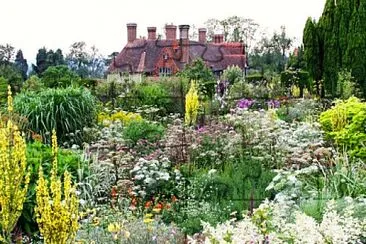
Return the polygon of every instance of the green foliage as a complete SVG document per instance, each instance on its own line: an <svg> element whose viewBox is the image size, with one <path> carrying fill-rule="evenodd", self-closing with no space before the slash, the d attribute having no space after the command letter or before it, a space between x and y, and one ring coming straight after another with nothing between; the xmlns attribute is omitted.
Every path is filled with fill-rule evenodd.
<svg viewBox="0 0 366 244"><path fill-rule="evenodd" d="M64 87L70 86L70 85L79 83L80 82L80 78L77 74L70 70L67 66L63 65L58 65L60 66L52 66L48 68L43 72L42 77L42 81L45 87L51 88Z"/></svg>
<svg viewBox="0 0 366 244"><path fill-rule="evenodd" d="M243 70L237 66L230 66L225 69L222 75L222 79L227 80L231 85L240 81L243 77Z"/></svg>
<svg viewBox="0 0 366 244"><path fill-rule="evenodd" d="M40 49L39 48L36 58L36 65L33 65L33 69L36 74L40 77L42 76L43 72L47 70L48 68L52 66L65 65L65 61L61 49L58 49L54 52L52 49L48 50L44 47Z"/></svg>
<svg viewBox="0 0 366 244"><path fill-rule="evenodd" d="M356 94L356 85L353 81L354 79L352 76L351 72L345 70L338 73L337 92L337 96L338 96L342 99L347 99Z"/></svg>
<svg viewBox="0 0 366 244"><path fill-rule="evenodd" d="M83 141L83 128L92 125L96 118L96 104L95 99L88 90L81 88L77 88L67 87L69 88L47 89L37 93L33 92L24 92L18 95L14 99L14 110L28 119L28 132L35 132L41 135L46 142L49 139L47 135L55 128L57 132L57 137L61 143L65 142L67 138L67 135L72 133L76 136L71 141L76 144L81 144Z"/></svg>
<svg viewBox="0 0 366 244"><path fill-rule="evenodd" d="M33 75L29 77L29 79L25 81L22 87L22 91L31 91L38 92L45 88L43 83L41 79L37 76L35 75Z"/></svg>
<svg viewBox="0 0 366 244"><path fill-rule="evenodd" d="M0 76L1 76L7 80L13 91L19 91L21 87L23 80L22 76L19 70L12 64L0 64Z"/></svg>
<svg viewBox="0 0 366 244"><path fill-rule="evenodd" d="M135 146L139 140L146 140L150 142L155 142L159 141L162 137L165 131L164 127L159 124L151 122L144 120L140 121L132 121L128 126L124 128L123 133L123 137L131 144L129 145Z"/></svg>
<svg viewBox="0 0 366 244"><path fill-rule="evenodd" d="M34 209L36 202L36 197L35 192L36 184L38 177L39 167L42 165L46 178L49 179L52 166L52 161L53 159L51 147L40 142L36 141L36 142L28 144L27 147L26 156L28 165L31 165L30 170L30 181L27 196L23 209L22 214L18 222L22 229L28 234L33 234L38 231ZM69 150L64 150L60 149L58 153L58 173L63 174L66 170L71 173L74 178L78 177L77 176L78 165L81 163L81 157L73 152Z"/></svg>
<svg viewBox="0 0 366 244"><path fill-rule="evenodd" d="M366 134L365 130L366 122L366 103L360 102L360 100L354 97L352 97L345 101L337 101L335 106L328 110L324 112L320 115L320 121L321 125L327 136L335 142L337 146L341 148L344 147L350 152L352 156L356 156L362 158L366 158Z"/></svg>
<svg viewBox="0 0 366 244"><path fill-rule="evenodd" d="M189 80L193 80L197 81L199 88L200 93L205 96L212 98L215 92L215 84L216 86L215 78L210 68L206 66L203 60L201 59L196 59L188 65L185 66L184 70L181 71L180 76L187 78Z"/></svg>
<svg viewBox="0 0 366 244"><path fill-rule="evenodd" d="M366 55L366 40L365 36L366 20L366 3L363 1L345 0L339 1L331 0L327 0L325 4L324 11L317 24L310 19L307 22L304 31L305 58L307 63L307 67L313 79L317 81L324 79L324 88L327 93L333 97L337 95L337 73L343 69L351 70L353 76L365 95L366 93L366 71L365 66L366 62L363 57ZM324 90L321 94L324 95Z"/></svg>
<svg viewBox="0 0 366 244"><path fill-rule="evenodd" d="M0 76L0 103L1 105L5 103L7 100L8 84L7 80L4 78Z"/></svg>
<svg viewBox="0 0 366 244"><path fill-rule="evenodd" d="M309 73L305 71L299 70L287 70L281 73L281 81L284 86L288 88L292 88L290 87L295 86L299 87L300 91L300 97L303 97L304 93L304 89L307 88L309 91L311 88L311 81L309 77Z"/></svg>
<svg viewBox="0 0 366 244"><path fill-rule="evenodd" d="M259 82L263 80L264 78L265 77L261 74L252 74L250 75L249 75L245 77L246 81L250 83L253 82Z"/></svg>

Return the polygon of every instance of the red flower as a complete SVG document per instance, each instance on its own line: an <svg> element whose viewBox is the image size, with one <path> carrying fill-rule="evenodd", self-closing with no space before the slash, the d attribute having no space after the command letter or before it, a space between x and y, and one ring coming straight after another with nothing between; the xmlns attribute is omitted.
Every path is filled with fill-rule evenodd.
<svg viewBox="0 0 366 244"><path fill-rule="evenodd" d="M145 208L150 208L152 205L152 201L149 201L145 203Z"/></svg>

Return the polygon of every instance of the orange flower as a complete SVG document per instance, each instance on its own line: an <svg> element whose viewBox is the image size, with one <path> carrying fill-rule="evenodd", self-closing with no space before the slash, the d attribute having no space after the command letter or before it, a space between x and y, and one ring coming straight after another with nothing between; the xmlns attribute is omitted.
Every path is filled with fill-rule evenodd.
<svg viewBox="0 0 366 244"><path fill-rule="evenodd" d="M163 204L159 203L154 207L157 209L163 209Z"/></svg>
<svg viewBox="0 0 366 244"><path fill-rule="evenodd" d="M111 196L114 200L117 196L117 191L115 186L113 186L112 189L111 194Z"/></svg>
<svg viewBox="0 0 366 244"><path fill-rule="evenodd" d="M174 203L178 200L173 194L172 199L173 204Z"/></svg>
<svg viewBox="0 0 366 244"><path fill-rule="evenodd" d="M152 205L152 201L147 201L145 204L145 208L150 208Z"/></svg>
<svg viewBox="0 0 366 244"><path fill-rule="evenodd" d="M137 200L134 196L131 201L131 205L134 206L138 205L137 204Z"/></svg>

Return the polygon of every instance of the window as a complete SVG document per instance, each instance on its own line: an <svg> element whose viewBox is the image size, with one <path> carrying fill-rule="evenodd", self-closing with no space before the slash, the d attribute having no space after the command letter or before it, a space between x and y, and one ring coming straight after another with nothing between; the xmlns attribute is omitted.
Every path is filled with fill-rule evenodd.
<svg viewBox="0 0 366 244"><path fill-rule="evenodd" d="M170 76L172 73L172 69L167 67L160 67L159 70L159 75L162 76Z"/></svg>

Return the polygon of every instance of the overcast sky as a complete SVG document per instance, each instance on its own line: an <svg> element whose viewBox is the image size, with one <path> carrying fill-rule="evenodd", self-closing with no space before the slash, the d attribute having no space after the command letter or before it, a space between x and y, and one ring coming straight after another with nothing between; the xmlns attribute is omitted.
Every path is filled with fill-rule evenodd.
<svg viewBox="0 0 366 244"><path fill-rule="evenodd" d="M220 19L234 15L252 18L270 33L274 30L279 30L281 25L285 25L288 33L291 37L295 37L300 42L304 25L307 17L318 18L322 12L325 0L226 0L222 1L186 0L177 1L157 0L137 0L133 1L113 0L1 0L0 29L0 44L10 43L17 49L22 48L25 58L33 62L39 48L43 47L55 49L61 48L65 54L72 42L85 41L89 46L94 45L105 55L121 50L126 43L126 23L131 22L137 23L137 36L147 36L146 26L156 26L160 33L165 23L182 24L193 24L197 27L204 27L203 23L210 18Z"/></svg>

